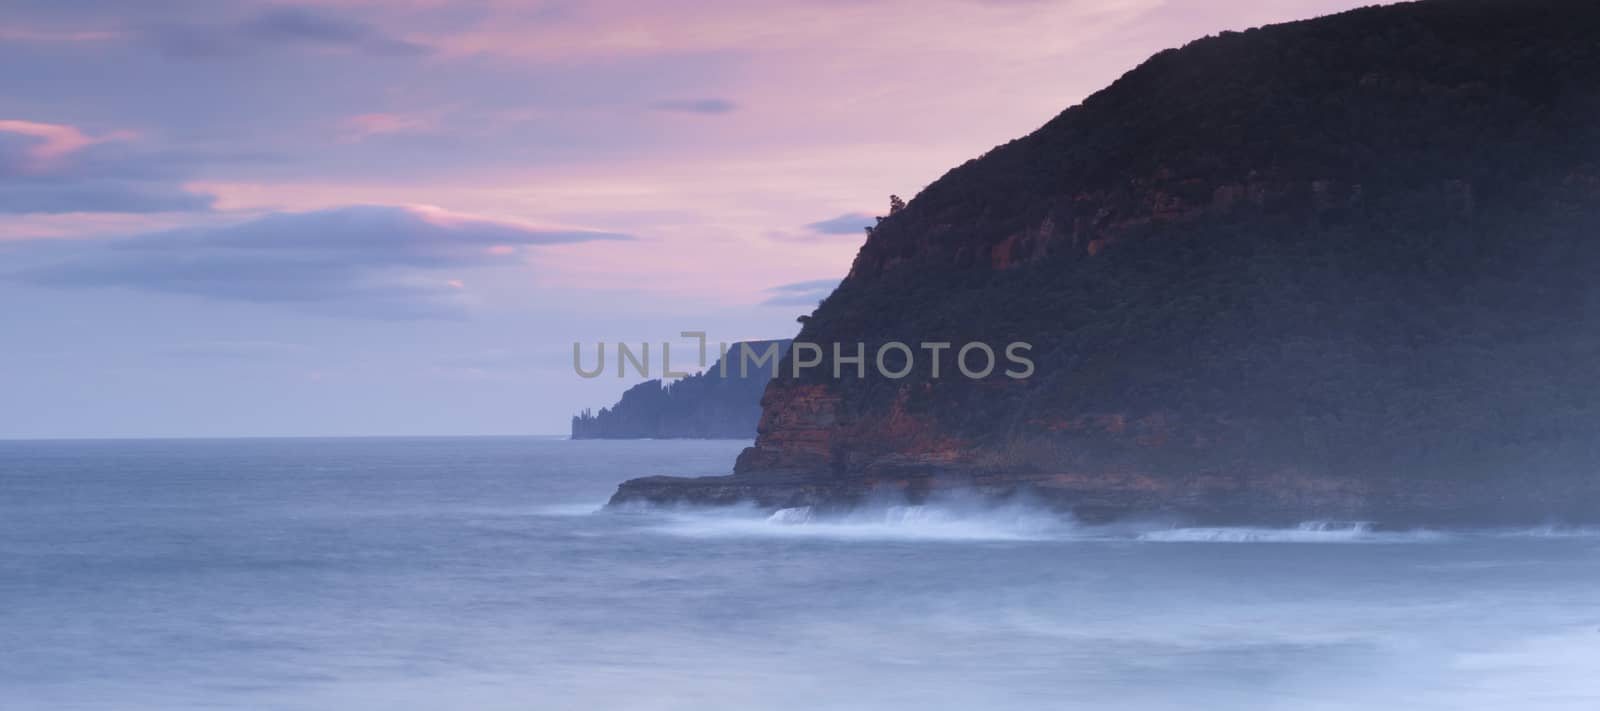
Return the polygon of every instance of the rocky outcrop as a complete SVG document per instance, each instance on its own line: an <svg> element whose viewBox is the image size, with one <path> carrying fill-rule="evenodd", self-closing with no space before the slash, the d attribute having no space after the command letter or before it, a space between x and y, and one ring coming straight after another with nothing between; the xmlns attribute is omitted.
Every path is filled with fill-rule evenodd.
<svg viewBox="0 0 1600 711"><path fill-rule="evenodd" d="M997 501L1018 500L1052 509L1087 523L1105 523L1131 517L1173 517L1198 525L1291 525L1307 521L1366 521L1389 527L1436 526L1486 526L1595 521L1593 487L1572 479L1562 486L1539 485L1532 489L1512 482L1435 486L1427 482L1367 481L1346 477L1324 477L1289 471L1255 475L1216 472L1173 477L1134 472L1056 473L983 471L937 473L922 468L887 477L869 476L827 477L801 471L771 472L701 478L651 477L629 480L619 487L610 504L613 508L643 505L668 507L753 505L768 510L807 507L817 511L844 510L876 502L926 503L944 495L960 498L978 496Z"/></svg>
<svg viewBox="0 0 1600 711"><path fill-rule="evenodd" d="M882 494L918 498L949 491L1028 496L1093 519L1150 512L1232 522L1356 518L1402 523L1600 520L1600 387L1599 270L1600 176L1600 5L1542 0L1426 0L1214 37L1162 53L1034 132L953 170L873 229L842 285L806 321L798 340L821 343L1028 342L1038 367L1027 380L959 378L947 352L939 378L925 361L907 378L829 378L830 364L768 384L757 441L739 457L733 476L701 481L646 479L625 483L613 501L847 505Z"/></svg>

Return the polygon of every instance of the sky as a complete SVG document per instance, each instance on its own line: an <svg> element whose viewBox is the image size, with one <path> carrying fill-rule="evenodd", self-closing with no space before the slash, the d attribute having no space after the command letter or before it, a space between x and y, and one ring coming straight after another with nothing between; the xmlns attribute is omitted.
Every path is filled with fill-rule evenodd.
<svg viewBox="0 0 1600 711"><path fill-rule="evenodd" d="M1368 4L1343 0L649 0L324 0L294 4L230 0L0 0L0 438L561 434L575 411L607 405L640 377L581 379L572 369L572 343L674 342L674 358L696 351L682 331L706 331L711 342L784 337L845 274L873 215L885 212L890 193L910 197L952 167L1032 130L1158 51L1216 32L1308 17Z"/></svg>

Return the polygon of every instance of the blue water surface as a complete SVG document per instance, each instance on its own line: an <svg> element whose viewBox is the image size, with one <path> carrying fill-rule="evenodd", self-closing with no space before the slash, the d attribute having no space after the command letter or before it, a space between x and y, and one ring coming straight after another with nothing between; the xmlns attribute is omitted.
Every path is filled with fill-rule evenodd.
<svg viewBox="0 0 1600 711"><path fill-rule="evenodd" d="M839 519L802 511L597 511L619 481L642 474L725 474L744 442L572 441L549 438L0 442L0 708L7 709L1258 709L1600 709L1600 534L1578 530L1379 533L1352 523L1314 522L1292 529L1088 528L1025 506L988 507L971 502L881 506Z"/></svg>

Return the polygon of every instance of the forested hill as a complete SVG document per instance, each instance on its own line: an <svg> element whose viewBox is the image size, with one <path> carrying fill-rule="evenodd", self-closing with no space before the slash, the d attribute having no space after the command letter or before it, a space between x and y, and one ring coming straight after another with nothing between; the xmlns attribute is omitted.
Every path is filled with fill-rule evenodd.
<svg viewBox="0 0 1600 711"><path fill-rule="evenodd" d="M726 378L721 374L720 361L701 373L673 382L656 379L641 383L627 390L616 405L593 412L586 410L572 418L571 435L573 439L656 439L679 438L702 439L754 439L761 412L760 400L771 374L768 368L752 368L747 377L740 377L735 355L731 361ZM787 354L790 340L747 342L753 352L760 353L775 342L781 354ZM739 353L736 343L730 353Z"/></svg>

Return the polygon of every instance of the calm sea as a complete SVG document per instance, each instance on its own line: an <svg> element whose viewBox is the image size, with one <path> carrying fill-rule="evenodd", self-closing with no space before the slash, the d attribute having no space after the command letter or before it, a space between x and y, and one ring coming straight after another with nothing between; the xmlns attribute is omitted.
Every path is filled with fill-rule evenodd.
<svg viewBox="0 0 1600 711"><path fill-rule="evenodd" d="M1309 523L1293 530L1173 529L1165 523L1092 530L1022 507L883 505L846 519L819 520L807 511L595 513L618 482L640 474L724 474L744 442L605 442L526 438L316 440L0 442L0 709L484 709L796 709L1287 709L1574 709L1600 709L1600 533L1581 530L1377 533L1346 523Z"/></svg>

